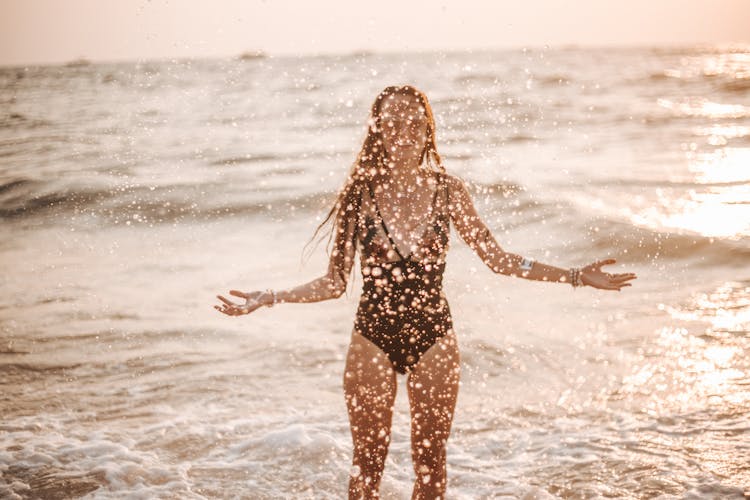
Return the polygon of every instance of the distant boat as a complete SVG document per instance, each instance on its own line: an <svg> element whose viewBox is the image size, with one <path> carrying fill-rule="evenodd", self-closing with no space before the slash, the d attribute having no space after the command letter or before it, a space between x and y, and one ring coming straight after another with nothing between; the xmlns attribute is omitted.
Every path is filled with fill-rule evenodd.
<svg viewBox="0 0 750 500"><path fill-rule="evenodd" d="M93 63L90 61L82 57L77 59L69 61L70 62L65 63L65 67L69 67L72 68L89 66Z"/></svg>
<svg viewBox="0 0 750 500"><path fill-rule="evenodd" d="M239 60L244 60L242 61L260 59L268 57L266 53L262 51L247 51L240 54L237 58Z"/></svg>
<svg viewBox="0 0 750 500"><path fill-rule="evenodd" d="M371 50L367 49L362 49L360 50L356 50L350 53L351 56L356 57L364 58L372 56L376 53L375 52Z"/></svg>

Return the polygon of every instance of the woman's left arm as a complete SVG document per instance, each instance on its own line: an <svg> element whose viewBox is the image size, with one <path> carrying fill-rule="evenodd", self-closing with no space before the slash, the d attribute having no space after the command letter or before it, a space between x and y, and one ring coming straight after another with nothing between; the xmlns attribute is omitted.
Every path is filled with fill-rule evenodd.
<svg viewBox="0 0 750 500"><path fill-rule="evenodd" d="M537 262L503 250L479 216L464 183L454 176L448 176L450 216L459 235L490 269L496 273L520 277L531 280L570 283L575 271ZM602 271L601 266L615 263L615 259L605 259L588 265L580 269L580 284L607 290L617 290L632 285L628 282L637 277L634 273L611 274Z"/></svg>

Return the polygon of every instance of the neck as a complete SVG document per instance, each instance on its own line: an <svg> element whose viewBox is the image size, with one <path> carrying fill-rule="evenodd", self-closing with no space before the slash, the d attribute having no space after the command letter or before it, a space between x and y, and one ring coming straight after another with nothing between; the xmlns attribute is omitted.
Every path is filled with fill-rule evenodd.
<svg viewBox="0 0 750 500"><path fill-rule="evenodd" d="M387 177L399 187L404 190L408 186L413 186L424 180L424 173L419 164L420 155L408 155L410 156L392 157L388 160L394 163L387 169L388 172Z"/></svg>
<svg viewBox="0 0 750 500"><path fill-rule="evenodd" d="M391 185L389 190L393 192L410 192L423 183L425 179L425 173L417 166L412 167L400 166L391 167L387 176L388 181Z"/></svg>

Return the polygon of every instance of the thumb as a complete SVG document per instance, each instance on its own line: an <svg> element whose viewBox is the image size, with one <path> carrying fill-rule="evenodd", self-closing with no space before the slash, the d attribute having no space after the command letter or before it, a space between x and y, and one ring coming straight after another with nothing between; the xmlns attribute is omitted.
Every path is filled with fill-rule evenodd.
<svg viewBox="0 0 750 500"><path fill-rule="evenodd" d="M612 258L610 258L606 259L600 260L594 263L593 266L598 268L604 265L608 265L616 263L616 259Z"/></svg>
<svg viewBox="0 0 750 500"><path fill-rule="evenodd" d="M238 290L230 290L230 292L229 292L231 295L243 298L247 298L248 296L248 294Z"/></svg>

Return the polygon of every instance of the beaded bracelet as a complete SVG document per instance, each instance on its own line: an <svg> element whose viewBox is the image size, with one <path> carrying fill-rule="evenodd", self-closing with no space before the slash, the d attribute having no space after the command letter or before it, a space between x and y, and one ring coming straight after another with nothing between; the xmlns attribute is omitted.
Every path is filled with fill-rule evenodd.
<svg viewBox="0 0 750 500"><path fill-rule="evenodd" d="M570 279L571 285L575 288L579 287L584 285L582 279L582 273L580 268L574 268L570 268Z"/></svg>
<svg viewBox="0 0 750 500"><path fill-rule="evenodd" d="M275 291L270 289L267 289L266 292L267 293L271 294L272 298L272 301L269 305L268 303L268 307L273 307L277 302L277 296Z"/></svg>

